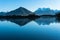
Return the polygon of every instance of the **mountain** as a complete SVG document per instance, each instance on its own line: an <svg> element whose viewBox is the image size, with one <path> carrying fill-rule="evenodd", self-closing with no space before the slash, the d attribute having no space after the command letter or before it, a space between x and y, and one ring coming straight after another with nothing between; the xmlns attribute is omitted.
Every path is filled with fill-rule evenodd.
<svg viewBox="0 0 60 40"><path fill-rule="evenodd" d="M0 12L0 16L6 16L4 15L8 12Z"/></svg>
<svg viewBox="0 0 60 40"><path fill-rule="evenodd" d="M59 10L55 11L57 10L52 10L49 8L38 8L34 13L38 15L55 15L55 13Z"/></svg>
<svg viewBox="0 0 60 40"><path fill-rule="evenodd" d="M60 10L53 10L49 8L39 8L34 12L32 12L27 9L23 7L20 7L16 9L9 12L4 13L6 12L0 12L0 16L15 16L13 15L18 16L30 16L28 15L32 16L35 15L33 16L37 15L35 16L39 15L37 16L44 15L54 15L58 12L60 11Z"/></svg>
<svg viewBox="0 0 60 40"><path fill-rule="evenodd" d="M32 12L22 7L19 7L18 9L8 12L7 15L16 15L19 16L17 15L26 16L28 15L33 13Z"/></svg>

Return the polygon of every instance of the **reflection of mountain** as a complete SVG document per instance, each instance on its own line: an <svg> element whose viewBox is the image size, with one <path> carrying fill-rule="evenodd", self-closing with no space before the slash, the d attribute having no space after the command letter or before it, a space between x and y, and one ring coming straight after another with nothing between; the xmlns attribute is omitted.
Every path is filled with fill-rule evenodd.
<svg viewBox="0 0 60 40"><path fill-rule="evenodd" d="M31 21L32 20L26 19L13 19L9 20L9 21L17 24L21 26L23 26Z"/></svg>
<svg viewBox="0 0 60 40"><path fill-rule="evenodd" d="M23 26L31 21L32 20L30 20L26 18L24 19L0 19L2 21L6 20L17 24L21 26Z"/></svg>
<svg viewBox="0 0 60 40"><path fill-rule="evenodd" d="M42 24L43 25L49 25L51 23L60 22L60 20L59 19L55 17L52 17L48 18L50 17L44 18L46 17L43 17L33 20L34 21L40 25ZM28 23L32 21L31 19L26 18L24 19L8 19L6 20L17 24L21 26L23 26Z"/></svg>
<svg viewBox="0 0 60 40"><path fill-rule="evenodd" d="M60 20L58 18L54 17L50 17L44 18L46 17L40 17L40 18L33 20L33 22L34 21L40 25L42 24L43 25L49 25L51 23L60 22ZM2 21L6 20L19 25L22 26L23 26L32 21L31 19L25 18L21 18L23 19L0 19Z"/></svg>
<svg viewBox="0 0 60 40"><path fill-rule="evenodd" d="M42 17L40 18L35 20L35 23L36 21L39 25L43 24L41 25L49 25L51 23L56 22L56 18L52 17L48 18L50 17L44 18L46 17Z"/></svg>

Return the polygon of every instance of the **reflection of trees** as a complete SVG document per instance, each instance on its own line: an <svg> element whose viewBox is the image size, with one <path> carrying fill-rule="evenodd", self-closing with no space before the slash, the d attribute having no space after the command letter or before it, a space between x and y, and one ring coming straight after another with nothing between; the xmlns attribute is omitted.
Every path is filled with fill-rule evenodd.
<svg viewBox="0 0 60 40"><path fill-rule="evenodd" d="M6 20L17 24L21 26L22 26L26 24L32 20L34 20L38 18L39 18L41 17L34 14L31 14L27 16L23 16L19 15L20 16L16 15L10 15L4 16L0 16L0 19Z"/></svg>
<svg viewBox="0 0 60 40"><path fill-rule="evenodd" d="M60 12L57 12L56 15L58 17L60 17Z"/></svg>
<svg viewBox="0 0 60 40"><path fill-rule="evenodd" d="M60 22L60 16L59 18L56 14L56 17L36 17L36 18L32 16L34 15L29 15L29 17L25 18L20 18L19 16L15 17L17 16L10 16L12 17L7 16L4 18L0 18L1 22L2 21L6 20L17 24L21 26L23 26L33 20L34 21L40 25L42 24L43 25L49 25L50 23L59 22Z"/></svg>
<svg viewBox="0 0 60 40"><path fill-rule="evenodd" d="M60 21L60 12L57 12L56 14L56 18L59 23Z"/></svg>

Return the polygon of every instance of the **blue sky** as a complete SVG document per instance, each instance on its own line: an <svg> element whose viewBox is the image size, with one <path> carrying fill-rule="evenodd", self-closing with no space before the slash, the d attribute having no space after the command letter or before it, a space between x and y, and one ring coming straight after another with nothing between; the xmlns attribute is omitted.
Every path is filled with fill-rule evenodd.
<svg viewBox="0 0 60 40"><path fill-rule="evenodd" d="M28 9L29 10L34 11L39 8L50 8L55 10L56 9L60 10L60 0L0 0L0 11L10 11L20 7L24 7Z"/></svg>

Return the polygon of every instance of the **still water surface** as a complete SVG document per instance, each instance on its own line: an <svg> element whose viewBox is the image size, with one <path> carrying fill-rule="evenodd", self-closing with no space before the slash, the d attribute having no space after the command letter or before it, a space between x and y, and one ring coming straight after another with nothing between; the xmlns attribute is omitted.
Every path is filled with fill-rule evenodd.
<svg viewBox="0 0 60 40"><path fill-rule="evenodd" d="M4 19L0 20L0 39L10 39L19 40L17 39L26 40L60 40L60 23L55 19L57 18L40 18L35 20L23 19L15 19L3 20Z"/></svg>

